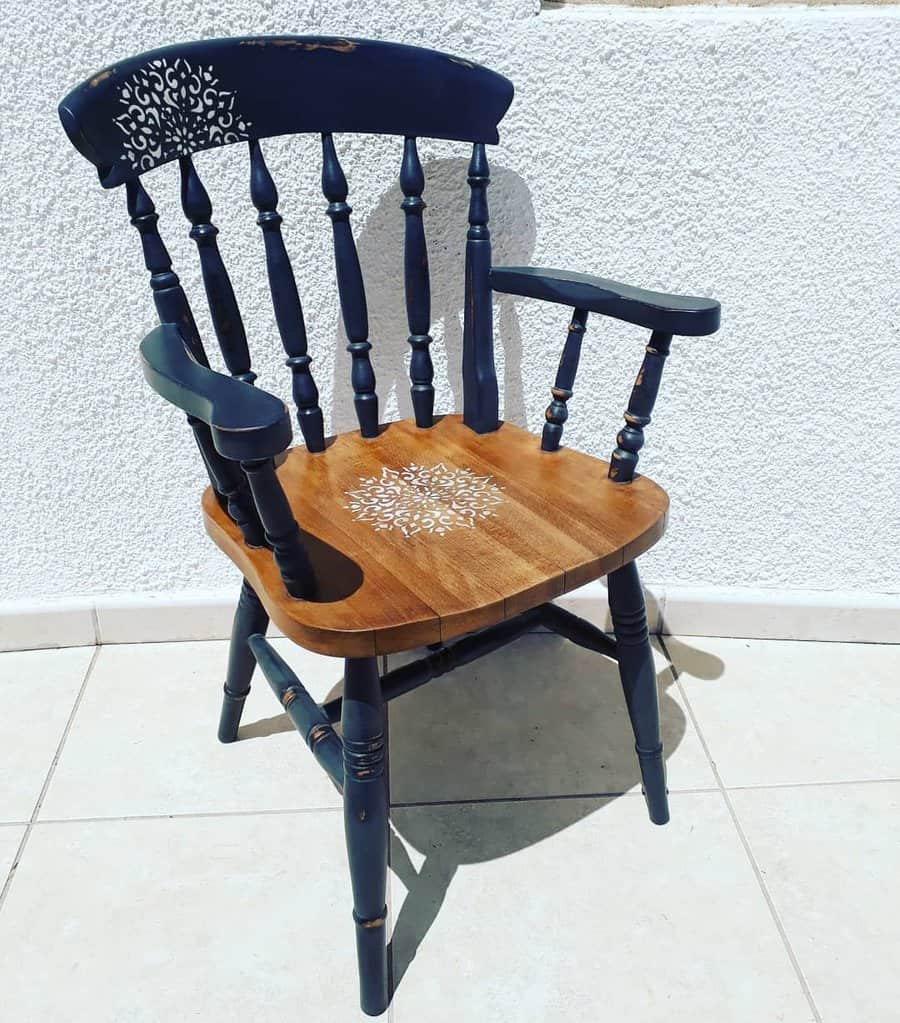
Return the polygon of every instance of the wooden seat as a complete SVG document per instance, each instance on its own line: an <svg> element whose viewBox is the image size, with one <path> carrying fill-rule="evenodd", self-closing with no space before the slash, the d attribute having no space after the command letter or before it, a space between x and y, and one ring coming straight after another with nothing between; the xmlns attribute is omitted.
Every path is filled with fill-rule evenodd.
<svg viewBox="0 0 900 1023"><path fill-rule="evenodd" d="M463 425L461 417L452 414L425 431L408 419L383 426L377 438L365 439L357 432L339 435L318 455L293 447L277 472L309 549L319 587L315 600L299 600L288 595L270 550L250 547L209 488L202 501L207 532L252 584L273 621L291 639L318 652L343 656L369 656L441 641L507 619L620 567L651 547L663 535L669 501L664 491L645 476L624 487L607 478L608 463L574 450L541 451L536 436L507 422L493 433L478 435Z"/></svg>

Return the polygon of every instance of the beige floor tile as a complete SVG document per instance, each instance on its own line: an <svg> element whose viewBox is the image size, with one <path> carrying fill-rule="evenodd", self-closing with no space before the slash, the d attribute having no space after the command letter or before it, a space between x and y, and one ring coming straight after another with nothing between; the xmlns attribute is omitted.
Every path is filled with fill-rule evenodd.
<svg viewBox="0 0 900 1023"><path fill-rule="evenodd" d="M900 857L900 782L740 791L732 794L734 806L797 957L825 1023L897 1023L900 1018L900 885L897 874Z"/></svg>
<svg viewBox="0 0 900 1023"><path fill-rule="evenodd" d="M93 648L80 648L0 653L0 693L3 703L3 712L0 716L0 821L27 821L31 816L93 655Z"/></svg>
<svg viewBox="0 0 900 1023"><path fill-rule="evenodd" d="M726 786L900 778L900 684L900 646L729 639L692 639L688 643L667 637L665 641L710 752Z"/></svg>
<svg viewBox="0 0 900 1023"><path fill-rule="evenodd" d="M481 1023L572 1023L631 1020L643 1023L761 1023L807 1023L813 1016L719 793L674 795L672 823L661 829L649 824L634 799L598 800L578 799L395 809L392 859L397 879L393 879L395 992L394 1011L398 1023L477 1020Z"/></svg>
<svg viewBox="0 0 900 1023"><path fill-rule="evenodd" d="M358 1009L354 936L341 813L322 811L271 815L38 824L33 831L0 916L0 985L3 1019L20 1023L173 1023L177 1021L283 1023L287 1020L364 1020Z"/></svg>
<svg viewBox="0 0 900 1023"><path fill-rule="evenodd" d="M42 809L41 819L143 815L340 806L339 795L297 735L262 676L257 672L244 712L240 741L224 746L217 741L216 733L227 654L224 641L102 647ZM282 639L274 642L316 698L322 700L342 677L343 663L338 660L308 653Z"/></svg>
<svg viewBox="0 0 900 1023"><path fill-rule="evenodd" d="M529 634L497 653L442 677L390 704L391 799L401 802L540 795L620 792L639 785L639 772L633 748L634 740L615 663L550 634ZM670 789L715 787L715 780L701 745L686 716L665 659L657 653L660 704ZM390 657L390 668L402 663L400 658Z"/></svg>
<svg viewBox="0 0 900 1023"><path fill-rule="evenodd" d="M0 889L2 889L8 873L12 866L18 849L25 831L25 826L9 825L0 826Z"/></svg>

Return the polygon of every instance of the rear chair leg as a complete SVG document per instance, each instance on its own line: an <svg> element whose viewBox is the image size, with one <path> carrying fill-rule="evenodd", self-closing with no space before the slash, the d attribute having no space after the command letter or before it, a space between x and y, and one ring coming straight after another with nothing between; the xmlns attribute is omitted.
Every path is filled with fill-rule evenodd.
<svg viewBox="0 0 900 1023"><path fill-rule="evenodd" d="M344 821L353 895L359 972L361 1009L370 1016L386 1011L388 1000L386 929L386 885L388 842L388 805L385 767L384 708L376 657L346 658L341 722L344 751Z"/></svg>
<svg viewBox="0 0 900 1023"><path fill-rule="evenodd" d="M219 740L224 743L235 742L245 701L250 689L250 684L256 661L247 644L248 636L258 633L264 635L269 623L269 618L255 591L245 579L242 586L233 624L229 654L228 666L218 733Z"/></svg>
<svg viewBox="0 0 900 1023"><path fill-rule="evenodd" d="M609 604L616 640L620 676L633 729L645 796L651 821L656 824L666 824L669 819L665 764L661 742L656 677L649 639L644 601L636 564L632 562L608 575Z"/></svg>

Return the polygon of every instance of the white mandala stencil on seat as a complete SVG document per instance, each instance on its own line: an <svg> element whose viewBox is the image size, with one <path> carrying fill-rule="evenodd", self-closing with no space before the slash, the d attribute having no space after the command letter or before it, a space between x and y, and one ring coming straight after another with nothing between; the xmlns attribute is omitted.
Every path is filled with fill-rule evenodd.
<svg viewBox="0 0 900 1023"><path fill-rule="evenodd" d="M345 492L350 501L344 506L354 513L354 520L371 523L375 530L398 530L406 537L421 532L444 534L458 528L473 528L477 521L494 515L496 506L504 502L501 490L490 475L480 476L468 469L459 469L442 463L431 467L412 464L398 470L382 467L381 476L361 477L359 487Z"/></svg>
<svg viewBox="0 0 900 1023"><path fill-rule="evenodd" d="M171 62L162 58L152 61L129 77L119 88L119 101L127 109L113 120L125 136L122 159L128 161L135 170L146 171L165 161L214 145L231 143L249 138L251 123L234 110L235 92L222 90L211 66L194 66L180 57Z"/></svg>

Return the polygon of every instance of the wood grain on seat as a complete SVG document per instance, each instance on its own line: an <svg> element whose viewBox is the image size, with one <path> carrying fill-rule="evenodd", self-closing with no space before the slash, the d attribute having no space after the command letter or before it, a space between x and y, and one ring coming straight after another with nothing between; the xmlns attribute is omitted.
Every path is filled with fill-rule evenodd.
<svg viewBox="0 0 900 1023"><path fill-rule="evenodd" d="M435 642L503 620L617 569L651 547L664 533L668 504L666 492L644 476L625 487L607 480L607 463L570 449L542 453L537 437L506 422L494 433L475 434L456 415L443 417L431 429L419 429L411 419L390 423L370 440L355 432L335 436L321 454L294 447L277 472L309 548L321 589L317 600L303 601L288 596L269 550L249 548L209 488L203 496L206 531L250 581L276 625L293 640L320 653L343 656L371 656Z"/></svg>

